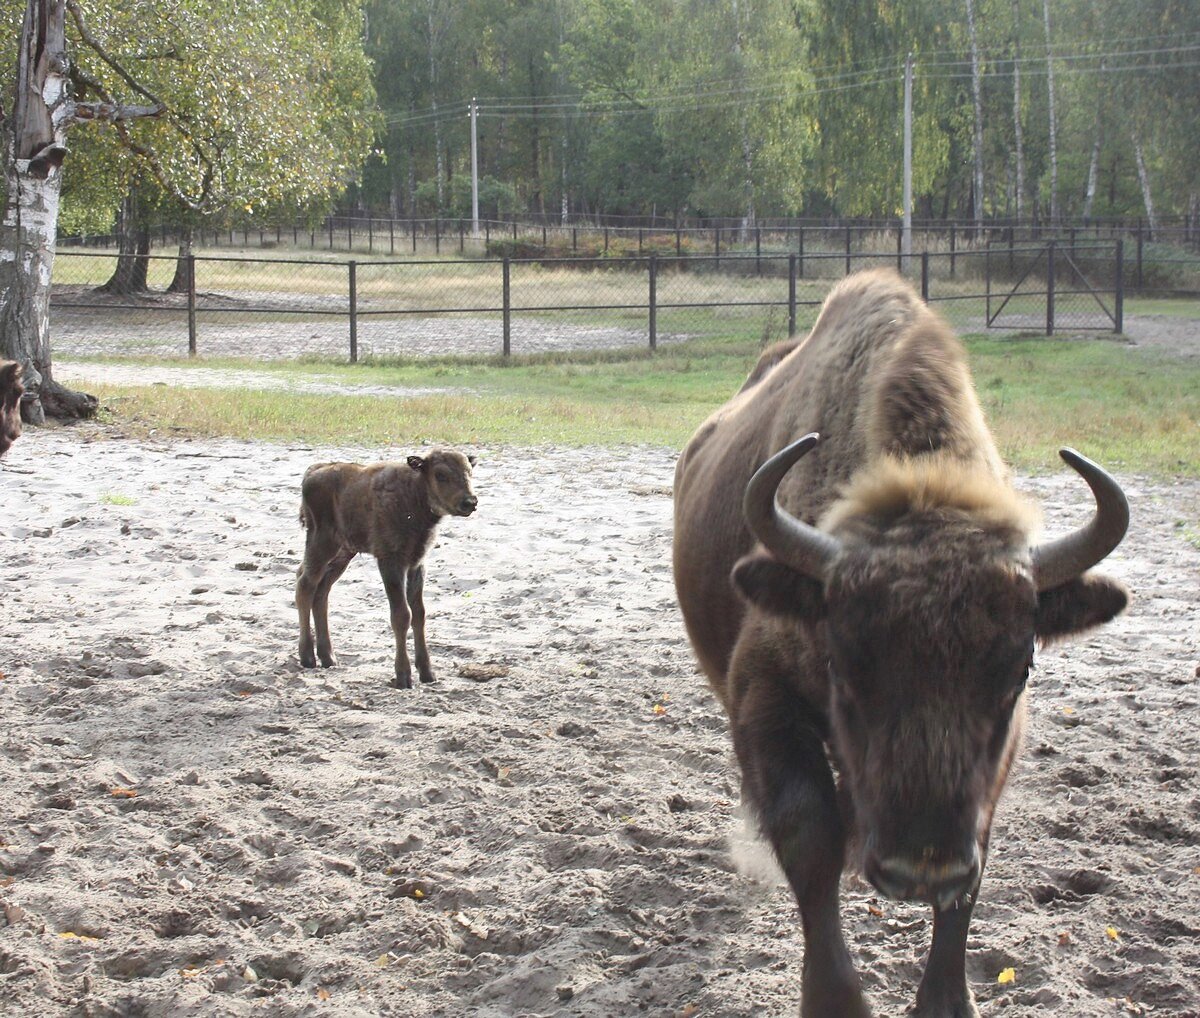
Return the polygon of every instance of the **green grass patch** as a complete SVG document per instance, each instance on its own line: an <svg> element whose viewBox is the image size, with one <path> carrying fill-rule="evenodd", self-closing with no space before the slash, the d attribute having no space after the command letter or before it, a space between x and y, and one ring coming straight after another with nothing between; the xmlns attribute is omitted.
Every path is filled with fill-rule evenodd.
<svg viewBox="0 0 1200 1018"><path fill-rule="evenodd" d="M447 390L415 396L316 395L293 391L155 386L87 386L101 397L107 418L132 434L169 429L200 436L408 447L435 442L459 444L650 444L680 448L703 418L737 391L766 338L747 328L732 328L722 336L661 348L522 357L392 361L360 364L202 362L205 367L250 369L294 380ZM1107 340L967 337L967 344L979 393L1004 455L1020 470L1061 469L1056 450L1068 444L1118 471L1200 477L1200 364L1126 346Z"/></svg>
<svg viewBox="0 0 1200 1018"><path fill-rule="evenodd" d="M111 492L104 492L98 497L101 504L117 506L131 506L136 504L136 499L130 496L119 493Z"/></svg>

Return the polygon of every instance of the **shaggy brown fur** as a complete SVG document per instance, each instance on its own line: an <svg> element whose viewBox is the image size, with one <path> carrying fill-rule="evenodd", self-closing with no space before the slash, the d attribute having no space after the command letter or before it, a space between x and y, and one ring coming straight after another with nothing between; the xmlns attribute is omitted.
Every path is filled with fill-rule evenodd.
<svg viewBox="0 0 1200 1018"><path fill-rule="evenodd" d="M391 622L396 641L394 686L411 689L411 669L406 647L407 633L411 623L418 674L422 682L434 681L425 637L424 558L437 524L444 515L469 516L478 504L470 480L475 459L453 450L435 449L426 456L409 456L406 462L384 462L365 466L351 463L323 463L308 468L303 479L300 518L307 531L305 555L297 577L295 598L300 622L299 658L304 667L335 665L328 625L328 597L332 586L359 552L376 556L390 606ZM316 627L315 653L310 621L310 615Z"/></svg>
<svg viewBox="0 0 1200 1018"><path fill-rule="evenodd" d="M743 780L743 791L790 882L802 915L806 945L801 1013L812 1018L870 1014L838 925L838 878L855 843L866 875L887 895L928 900L934 905L934 946L917 997L917 1015L960 1018L977 1014L963 968L967 927L987 851L992 812L1020 739L1025 679L1035 638L1049 639L1107 621L1126 603L1123 588L1093 574L1039 595L1033 582L1030 548L1037 515L1013 492L972 386L963 349L948 328L894 272L872 271L847 278L832 290L810 335L800 343L765 353L744 388L702 425L681 455L676 472L674 568L678 598L696 656L726 710ZM748 480L760 464L810 431L822 434L821 444L794 465L778 487L777 502L787 513L836 537L840 551L819 580L794 570L756 546L741 509Z"/></svg>
<svg viewBox="0 0 1200 1018"><path fill-rule="evenodd" d="M20 412L20 401L24 390L21 379L22 369L18 363L7 361L0 361L0 456L4 455L11 446L22 433L22 424Z"/></svg>

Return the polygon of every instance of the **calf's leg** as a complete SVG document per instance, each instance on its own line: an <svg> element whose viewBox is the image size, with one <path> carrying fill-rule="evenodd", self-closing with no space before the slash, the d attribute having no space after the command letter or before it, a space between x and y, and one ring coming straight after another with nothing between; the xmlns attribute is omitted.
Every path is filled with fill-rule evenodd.
<svg viewBox="0 0 1200 1018"><path fill-rule="evenodd" d="M331 587L340 577L356 554L342 550L327 565L315 589L312 604L312 610L316 633L316 656L324 667L336 666L336 658L332 650L328 619L328 603Z"/></svg>
<svg viewBox="0 0 1200 1018"><path fill-rule="evenodd" d="M415 662L421 683L429 683L434 681L425 635L425 625L426 613L423 599L424 569L423 563L409 569L407 576L407 599L411 614L411 622L413 633Z"/></svg>
<svg viewBox="0 0 1200 1018"><path fill-rule="evenodd" d="M802 982L801 1018L871 1018L841 930L839 907L839 879L844 864L845 836L834 783L816 715L769 678L755 679L739 687L746 690L736 705L732 734L743 777L743 788L789 882L800 909L805 943Z"/></svg>
<svg viewBox="0 0 1200 1018"><path fill-rule="evenodd" d="M312 632L310 623L316 591L331 559L336 555L337 545L332 536L324 533L320 528L313 526L308 530L303 561L298 571L295 592L295 602L299 619L300 631L298 651L302 667L316 667Z"/></svg>
<svg viewBox="0 0 1200 1018"><path fill-rule="evenodd" d="M411 615L406 596L406 582L407 570L403 564L380 559L379 567L389 601L391 626L395 637L395 672L392 684L395 688L408 689L412 687L411 668L406 648L407 634L411 619Z"/></svg>

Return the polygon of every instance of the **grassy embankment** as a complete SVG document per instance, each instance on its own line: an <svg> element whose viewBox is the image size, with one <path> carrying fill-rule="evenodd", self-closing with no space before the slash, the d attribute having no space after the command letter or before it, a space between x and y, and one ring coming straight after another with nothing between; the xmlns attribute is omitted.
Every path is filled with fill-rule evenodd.
<svg viewBox="0 0 1200 1018"><path fill-rule="evenodd" d="M206 362L206 366L235 366L270 372L288 380L443 390L407 397L308 394L303 392L155 386L87 386L101 395L105 417L133 435L154 428L204 436L388 447L437 442L457 444L647 444L680 447L701 420L737 389L757 354L760 340L746 336L681 344L650 354L642 350L574 355L570 358L485 358L356 365ZM969 338L967 342L978 389L1004 454L1021 470L1056 468L1058 447L1071 444L1116 470L1200 477L1200 362L1167 357L1105 340L1048 340L1040 337L1023 339Z"/></svg>

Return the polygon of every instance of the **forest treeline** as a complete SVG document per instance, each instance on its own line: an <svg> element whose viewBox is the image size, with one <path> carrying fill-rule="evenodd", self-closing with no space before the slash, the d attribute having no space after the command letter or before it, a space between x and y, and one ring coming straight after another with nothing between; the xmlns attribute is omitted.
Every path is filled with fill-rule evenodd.
<svg viewBox="0 0 1200 1018"><path fill-rule="evenodd" d="M901 211L903 78L906 56L913 58L913 187L915 215L926 219L1144 217L1196 214L1200 191L1193 148L1200 108L1200 5L1191 0L889 0L877 3L840 0L373 0L365 5L365 41L383 119L355 201L397 215L470 215L470 107L475 102L483 214L733 216L749 221L769 215L895 216Z"/></svg>

